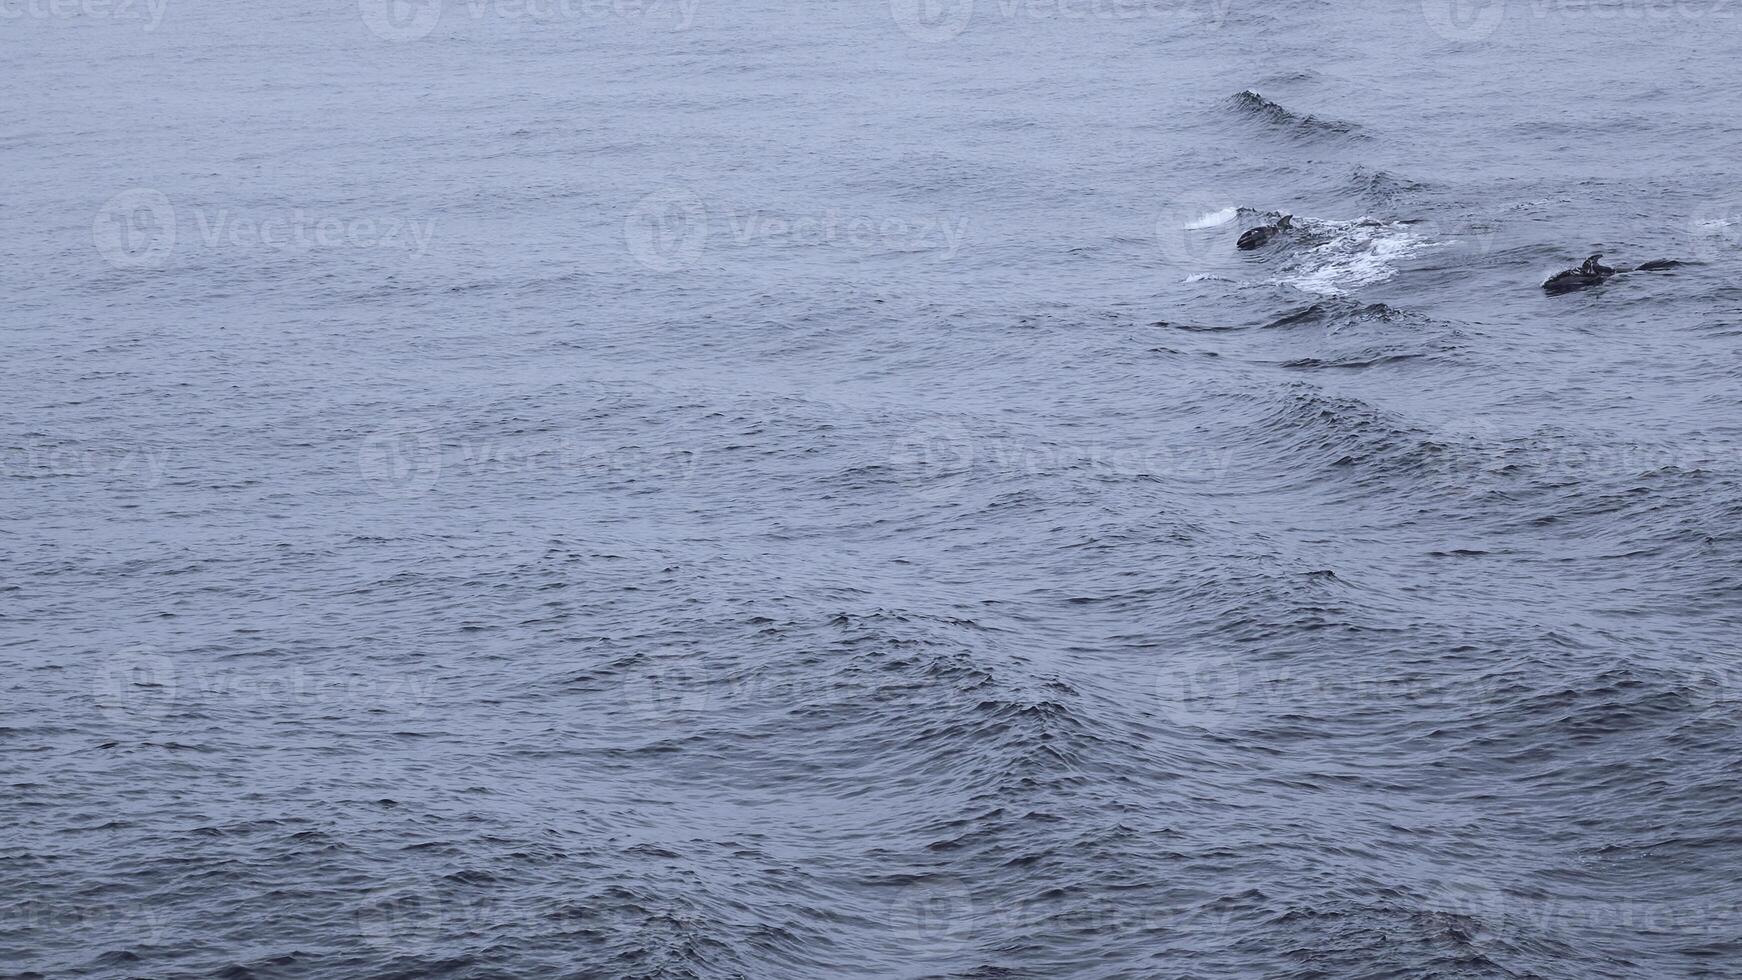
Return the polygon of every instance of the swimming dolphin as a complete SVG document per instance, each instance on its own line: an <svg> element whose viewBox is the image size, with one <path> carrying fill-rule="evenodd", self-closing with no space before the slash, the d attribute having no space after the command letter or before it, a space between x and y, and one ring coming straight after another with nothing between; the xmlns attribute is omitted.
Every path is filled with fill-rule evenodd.
<svg viewBox="0 0 1742 980"><path fill-rule="evenodd" d="M1562 293L1597 285L1616 275L1618 270L1602 265L1600 261L1602 254L1591 254L1580 267L1555 273L1543 282L1542 287L1545 291L1554 294Z"/></svg>
<svg viewBox="0 0 1742 980"><path fill-rule="evenodd" d="M1237 242L1237 248L1244 250L1250 250L1258 248L1264 245L1281 232L1290 228L1292 221L1292 215L1283 215L1279 220L1272 224L1249 229L1240 236Z"/></svg>
<svg viewBox="0 0 1742 980"><path fill-rule="evenodd" d="M1551 294L1560 294L1599 285L1618 274L1637 271L1656 271L1681 265L1680 261L1663 259L1647 261L1636 267L1611 267L1603 265L1600 261L1602 253L1590 255L1580 267L1556 273L1542 283L1542 289Z"/></svg>

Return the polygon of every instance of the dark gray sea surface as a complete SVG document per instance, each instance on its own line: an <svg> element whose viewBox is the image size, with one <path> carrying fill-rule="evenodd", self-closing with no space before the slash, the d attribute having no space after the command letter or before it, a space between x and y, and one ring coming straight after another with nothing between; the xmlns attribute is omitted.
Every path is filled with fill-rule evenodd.
<svg viewBox="0 0 1742 980"><path fill-rule="evenodd" d="M0 126L0 975L59 977L1727 977L1742 974L1742 285L1742 6L1731 2L1091 0L220 3L208 0L2 0ZM1611 265L1683 261L1556 297L1539 284L1597 252ZM1290 213L1293 226L1262 249L1236 250L1239 233Z"/></svg>

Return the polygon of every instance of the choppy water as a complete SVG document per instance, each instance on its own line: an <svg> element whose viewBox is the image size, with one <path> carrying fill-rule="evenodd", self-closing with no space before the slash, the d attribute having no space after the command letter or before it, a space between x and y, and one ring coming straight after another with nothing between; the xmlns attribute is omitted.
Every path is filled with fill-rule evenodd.
<svg viewBox="0 0 1742 980"><path fill-rule="evenodd" d="M1733 3L958 3L281 4L30 2L0 6L4 417L0 425L0 972L58 977L1732 976L1742 971L1738 631L1742 619L1741 132L1734 122L1742 13ZM1591 254L1693 263L1553 298L1537 284ZM1296 233L1253 253L1232 242L1269 212L1295 214Z"/></svg>

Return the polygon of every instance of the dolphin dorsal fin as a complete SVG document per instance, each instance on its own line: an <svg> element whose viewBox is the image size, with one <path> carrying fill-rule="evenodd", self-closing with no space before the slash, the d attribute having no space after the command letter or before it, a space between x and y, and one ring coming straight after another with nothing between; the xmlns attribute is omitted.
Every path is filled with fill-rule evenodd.
<svg viewBox="0 0 1742 980"><path fill-rule="evenodd" d="M1600 267L1599 261L1602 256L1602 252L1588 256L1580 270L1589 273L1595 273Z"/></svg>

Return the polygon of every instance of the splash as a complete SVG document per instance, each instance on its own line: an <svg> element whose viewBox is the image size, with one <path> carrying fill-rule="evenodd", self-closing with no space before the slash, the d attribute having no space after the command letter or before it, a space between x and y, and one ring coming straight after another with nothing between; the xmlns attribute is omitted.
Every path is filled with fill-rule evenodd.
<svg viewBox="0 0 1742 980"><path fill-rule="evenodd" d="M1308 222L1309 240L1319 240L1299 255L1289 273L1277 281L1304 291L1329 296L1345 295L1348 289L1384 282L1396 275L1398 262L1422 250L1438 244L1409 231L1407 225L1364 219L1350 222Z"/></svg>
<svg viewBox="0 0 1742 980"><path fill-rule="evenodd" d="M1204 215L1182 226L1183 230L1200 230L1219 226L1227 223L1237 218L1238 208L1228 207Z"/></svg>

